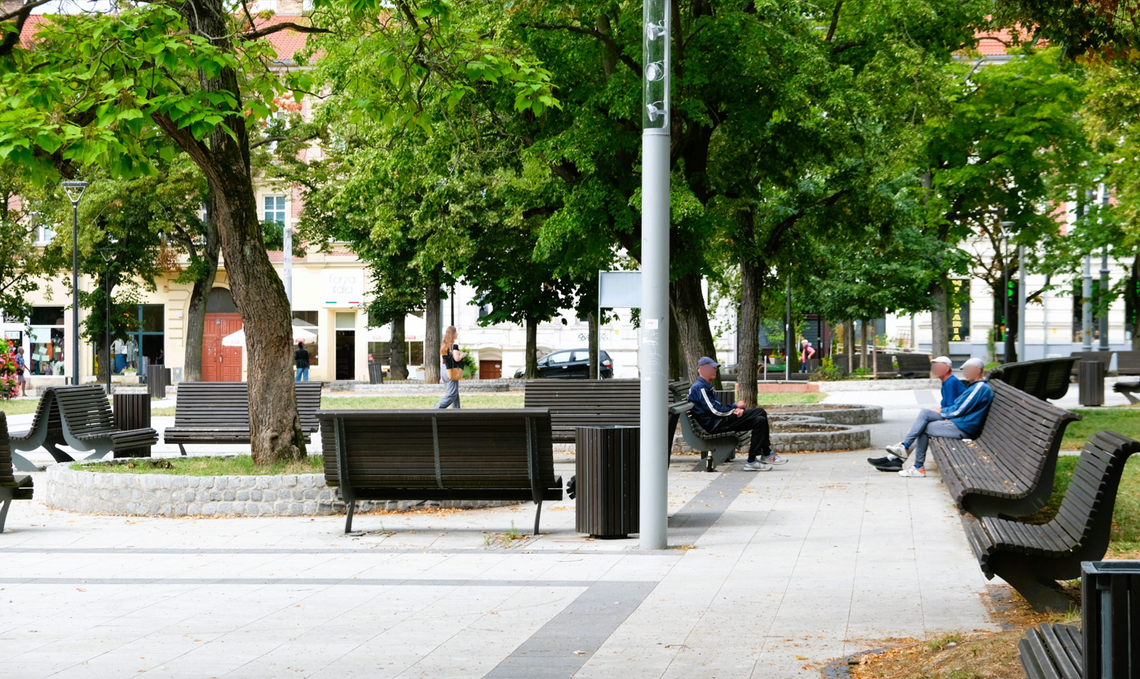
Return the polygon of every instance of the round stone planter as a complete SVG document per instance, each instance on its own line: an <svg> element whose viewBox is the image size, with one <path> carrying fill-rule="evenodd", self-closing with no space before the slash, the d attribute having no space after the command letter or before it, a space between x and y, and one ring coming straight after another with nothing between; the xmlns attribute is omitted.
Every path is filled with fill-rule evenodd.
<svg viewBox="0 0 1140 679"><path fill-rule="evenodd" d="M209 516L224 517L336 515L346 511L338 489L326 486L322 474L246 476L185 476L158 474L126 474L72 470L69 464L58 464L47 467L43 500L50 508L90 514L179 517L188 516ZM357 501L357 513L381 510L396 511L425 508L472 508L518 504L513 502Z"/></svg>
<svg viewBox="0 0 1140 679"><path fill-rule="evenodd" d="M790 419L782 421L773 421L771 429L771 442L773 450L784 453L837 451L869 448L871 444L870 431L867 427L830 424L822 424L815 422L795 421Z"/></svg>
<svg viewBox="0 0 1140 679"><path fill-rule="evenodd" d="M775 421L775 416L792 415L799 415L820 418L825 422L831 424L862 425L883 423L883 411L881 406L844 404L805 404L803 405L778 405L765 408Z"/></svg>

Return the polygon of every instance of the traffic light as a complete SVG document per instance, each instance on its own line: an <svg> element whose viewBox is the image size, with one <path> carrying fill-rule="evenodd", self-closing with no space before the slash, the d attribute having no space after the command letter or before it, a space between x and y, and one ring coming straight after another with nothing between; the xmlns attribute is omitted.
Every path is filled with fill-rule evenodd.
<svg viewBox="0 0 1140 679"><path fill-rule="evenodd" d="M1011 302L1015 302L1016 294L1015 290L1016 282L1012 280L1008 280L1006 284L1006 298Z"/></svg>

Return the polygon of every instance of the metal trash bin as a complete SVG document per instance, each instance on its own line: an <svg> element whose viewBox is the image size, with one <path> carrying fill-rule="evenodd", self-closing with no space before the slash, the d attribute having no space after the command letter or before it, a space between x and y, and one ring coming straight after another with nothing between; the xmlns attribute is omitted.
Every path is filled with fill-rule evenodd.
<svg viewBox="0 0 1140 679"><path fill-rule="evenodd" d="M639 532L639 469L640 427L610 426L576 427L576 531L604 539L625 538L630 534Z"/></svg>
<svg viewBox="0 0 1140 679"><path fill-rule="evenodd" d="M370 384L383 384L383 378L382 365L378 363L368 363L369 381Z"/></svg>
<svg viewBox="0 0 1140 679"><path fill-rule="evenodd" d="M1105 363L1098 361L1079 361L1078 368L1079 401L1081 406L1099 406L1104 405Z"/></svg>
<svg viewBox="0 0 1140 679"><path fill-rule="evenodd" d="M113 393L113 414L115 426L121 430L130 430L151 427L151 397L149 393ZM116 450L113 457L117 458L151 457L151 446L125 450Z"/></svg>
<svg viewBox="0 0 1140 679"><path fill-rule="evenodd" d="M1140 637L1135 629L1136 621L1140 615L1140 561L1098 561L1082 563L1082 628L1084 671L1082 676L1091 678L1134 676L1140 663Z"/></svg>
<svg viewBox="0 0 1140 679"><path fill-rule="evenodd" d="M146 376L147 384L151 397L156 398L166 398L166 387L171 384L171 370L161 365L152 365L147 365Z"/></svg>

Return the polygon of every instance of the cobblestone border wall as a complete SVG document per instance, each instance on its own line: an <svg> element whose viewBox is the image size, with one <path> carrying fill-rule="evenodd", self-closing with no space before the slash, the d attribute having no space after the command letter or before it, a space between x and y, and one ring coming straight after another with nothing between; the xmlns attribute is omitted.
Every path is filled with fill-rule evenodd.
<svg viewBox="0 0 1140 679"><path fill-rule="evenodd" d="M337 489L326 486L322 474L243 476L185 476L158 474L126 474L72 470L69 464L57 464L47 467L44 500L46 505L55 509L91 514L180 517L185 516L295 516L344 514L345 506ZM357 501L357 513L380 510L394 511L425 508L472 508L518 504L513 502Z"/></svg>
<svg viewBox="0 0 1140 679"><path fill-rule="evenodd" d="M787 415L808 416L821 419L825 422L832 424L861 425L883 423L883 407L874 405L816 404L800 405L774 406L768 409L769 413L774 416L783 416Z"/></svg>

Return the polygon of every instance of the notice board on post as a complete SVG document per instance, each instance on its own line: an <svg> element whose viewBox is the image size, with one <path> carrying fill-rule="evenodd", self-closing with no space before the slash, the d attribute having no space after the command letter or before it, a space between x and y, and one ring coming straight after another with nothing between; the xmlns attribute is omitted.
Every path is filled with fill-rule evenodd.
<svg viewBox="0 0 1140 679"><path fill-rule="evenodd" d="M601 310L605 308L641 308L642 301L641 290L641 271L599 271L598 325L600 334L602 317ZM601 380L600 359L595 359L598 370L597 378Z"/></svg>

